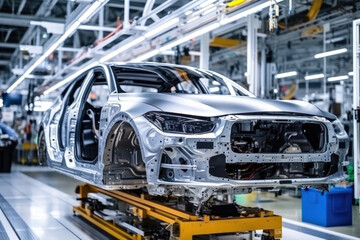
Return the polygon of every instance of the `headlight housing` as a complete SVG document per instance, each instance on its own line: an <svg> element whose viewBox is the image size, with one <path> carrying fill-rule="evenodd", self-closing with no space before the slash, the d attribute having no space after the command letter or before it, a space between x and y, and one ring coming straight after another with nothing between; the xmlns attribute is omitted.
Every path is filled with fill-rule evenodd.
<svg viewBox="0 0 360 240"><path fill-rule="evenodd" d="M339 120L340 119L336 119L336 120L332 122L333 127L336 134L338 135L342 135L346 134L346 133L342 124Z"/></svg>
<svg viewBox="0 0 360 240"><path fill-rule="evenodd" d="M164 132L171 133L194 134L198 134L209 133L213 131L216 124L210 120L210 118L197 117L191 116L184 116L166 113L158 112L149 112L144 115L144 117L162 131Z"/></svg>

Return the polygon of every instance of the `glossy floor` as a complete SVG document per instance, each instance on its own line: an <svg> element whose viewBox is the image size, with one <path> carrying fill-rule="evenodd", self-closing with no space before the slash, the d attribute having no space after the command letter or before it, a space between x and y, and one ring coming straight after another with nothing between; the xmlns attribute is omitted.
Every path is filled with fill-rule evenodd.
<svg viewBox="0 0 360 240"><path fill-rule="evenodd" d="M80 183L79 181L52 171L45 167L27 167L14 165L11 173L0 173L0 193L34 234L37 239L65 239L69 240L76 239L113 239L113 238L97 228L78 217L74 217L72 211L72 206L77 205L76 196L74 192L75 187ZM332 239L360 239L360 230L358 209L357 205L353 207L353 226L324 228L313 225L300 222L301 218L301 199L288 195L288 194L276 197L274 193L254 192L251 194L245 195L238 197L238 201L242 204L248 206L258 206L266 209L273 210L275 214L283 216L283 239L291 240ZM6 234L11 240L15 240L19 238L9 223L2 210L0 210L0 222L5 230Z"/></svg>

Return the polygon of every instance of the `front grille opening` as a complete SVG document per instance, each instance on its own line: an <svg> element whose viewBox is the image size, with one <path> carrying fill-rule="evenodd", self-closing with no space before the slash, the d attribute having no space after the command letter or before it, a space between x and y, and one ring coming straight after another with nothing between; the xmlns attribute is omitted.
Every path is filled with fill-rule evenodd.
<svg viewBox="0 0 360 240"><path fill-rule="evenodd" d="M212 176L234 180L260 180L283 179L315 178L320 178L329 176L337 172L338 168L339 156L333 153L331 157L331 162L309 162L305 163L299 162L277 163L251 163L247 162L241 163L226 163L226 158L223 154L221 155L213 156L209 162L209 172Z"/></svg>
<svg viewBox="0 0 360 240"><path fill-rule="evenodd" d="M238 153L300 153L320 153L325 151L326 135L326 128L322 123L318 123L294 121L256 120L249 120L240 122L234 123L231 130L231 148L233 152Z"/></svg>

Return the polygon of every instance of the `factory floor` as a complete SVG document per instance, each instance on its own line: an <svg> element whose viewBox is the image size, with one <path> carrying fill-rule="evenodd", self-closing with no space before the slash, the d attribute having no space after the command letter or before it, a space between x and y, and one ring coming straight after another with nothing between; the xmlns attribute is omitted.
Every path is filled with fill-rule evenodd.
<svg viewBox="0 0 360 240"><path fill-rule="evenodd" d="M46 167L24 166L14 165L11 173L0 173L0 238L5 240L28 239L30 240L41 239L51 240L62 239L70 240L75 239L113 239L113 238L84 220L81 217L73 217L72 206L77 205L76 196L74 192L75 187L81 182L61 174L52 171ZM274 193L262 192L256 192L246 195L242 195L237 198L237 202L247 206L257 206L268 210L272 210L278 215L283 217L283 239L290 240L294 240L345 239L360 239L360 231L359 210L358 206L353 206L353 225L351 226L325 228L314 225L301 222L301 198L291 197L297 193L290 190L290 194L286 193L276 197Z"/></svg>

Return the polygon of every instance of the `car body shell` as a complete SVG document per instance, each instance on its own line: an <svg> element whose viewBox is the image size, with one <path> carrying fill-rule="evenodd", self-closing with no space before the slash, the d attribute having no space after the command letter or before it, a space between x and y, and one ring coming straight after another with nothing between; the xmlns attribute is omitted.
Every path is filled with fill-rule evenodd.
<svg viewBox="0 0 360 240"><path fill-rule="evenodd" d="M343 167L348 164L345 158L348 148L348 138L344 130L336 133L334 128L335 116L323 111L308 103L300 101L287 101L265 100L250 96L236 96L232 90L229 95L152 93L124 93L120 91L112 67L117 66L133 69L143 69L151 65L152 71L156 72L156 68L170 67L175 65L148 64L104 64L85 72L86 77L82 81L78 96L69 106L65 103L70 97L66 91L56 100L52 108L45 113L41 128L44 133L49 167L76 178L107 189L130 189L146 187L151 195L177 194L190 197L195 204L201 202L216 194L248 193L254 188L286 186L306 186L334 184L346 177ZM315 153L295 152L255 153L257 152L239 153L229 147L233 124L242 123L268 123L289 125L293 123L306 124L316 124L322 127L326 133L324 147ZM97 157L90 161L81 159L79 155L81 150L77 145L79 141L84 108L88 88L96 71L100 71L105 78L110 92L107 102L101 109L98 126ZM314 165L327 163L337 169L328 176L316 177L276 178L248 179L232 179L225 176L223 170L216 172L218 167L237 166L245 163L272 166L291 163L297 168L310 163ZM209 133L191 134L164 132L146 118L145 114L150 112L172 114L182 116L193 116L212 119L215 123L214 129ZM122 131L131 133L125 136L131 140L125 142L120 136ZM226 80L230 89L235 84ZM218 156L216 165L210 164ZM131 146L121 150L122 145ZM164 161L164 153L169 160ZM336 156L336 163L332 156ZM212 170L216 174L209 174Z"/></svg>

